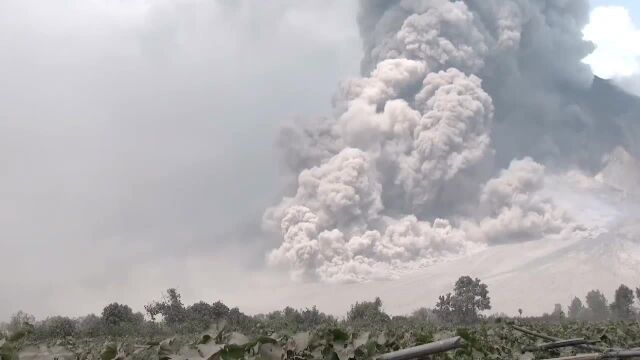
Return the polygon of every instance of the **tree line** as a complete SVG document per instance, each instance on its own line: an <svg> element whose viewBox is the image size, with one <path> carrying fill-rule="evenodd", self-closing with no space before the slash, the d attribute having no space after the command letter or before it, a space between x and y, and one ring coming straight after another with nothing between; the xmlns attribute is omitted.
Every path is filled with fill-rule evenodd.
<svg viewBox="0 0 640 360"><path fill-rule="evenodd" d="M13 332L26 327L30 328L32 337L37 340L71 336L82 337L119 337L126 336L149 337L164 336L179 333L196 333L204 331L213 324L224 322L227 327L247 333L278 331L304 331L326 327L340 326L372 329L378 327L428 325L432 326L469 325L498 318L497 314L488 317L482 313L492 308L488 287L480 279L462 275L455 283L452 291L439 297L433 307L423 307L406 316L391 316L385 312L380 297L370 301L357 302L351 306L344 318L338 318L320 311L315 307L300 309L289 307L264 314L248 315L236 307L231 308L220 301L199 301L186 306L176 288L168 289L161 299L150 302L144 307L145 313L135 312L127 305L114 302L105 306L99 315L93 314L74 319L62 316L55 316L38 321L30 314L20 311L0 327L4 332ZM622 285L616 290L614 302L608 304L604 295L598 290L590 291L585 297L586 307L580 298L575 298L568 307L566 316L561 305L557 304L553 312L536 318L546 321L567 319L582 320L634 319L638 316L633 307L634 293L629 287ZM636 289L635 296L640 300L640 289Z"/></svg>
<svg viewBox="0 0 640 360"><path fill-rule="evenodd" d="M612 320L616 321L623 320L631 320L638 319L640 315L639 311L634 306L636 298L640 305L640 287L633 290L625 284L622 284L615 290L613 302L609 304L607 299L601 291L597 290L591 290L586 294L584 303L580 298L575 297L567 307L567 312L566 316L570 319L589 321L599 321ZM559 305L556 305L555 315L563 317L564 313Z"/></svg>

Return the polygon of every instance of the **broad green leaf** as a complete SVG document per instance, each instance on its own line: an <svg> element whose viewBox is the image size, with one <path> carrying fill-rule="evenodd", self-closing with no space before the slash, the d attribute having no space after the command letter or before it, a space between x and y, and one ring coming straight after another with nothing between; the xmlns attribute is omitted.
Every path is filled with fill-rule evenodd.
<svg viewBox="0 0 640 360"><path fill-rule="evenodd" d="M356 348L366 344L369 340L370 336L370 332L360 332L353 340L353 347Z"/></svg>
<svg viewBox="0 0 640 360"><path fill-rule="evenodd" d="M335 341L345 342L349 340L349 334L343 330L338 328L335 328L328 330L332 337L332 340Z"/></svg>
<svg viewBox="0 0 640 360"><path fill-rule="evenodd" d="M216 355L217 355L224 349L224 345L212 343L205 344L201 344L197 346L197 350L201 357L205 359L211 359Z"/></svg>
<svg viewBox="0 0 640 360"><path fill-rule="evenodd" d="M283 349L279 345L272 343L263 343L259 345L259 349L258 354L260 359L269 360L280 360L283 355Z"/></svg>
<svg viewBox="0 0 640 360"><path fill-rule="evenodd" d="M114 342L105 342L100 353L100 359L103 360L111 360L115 359L118 352L117 348L117 344Z"/></svg>
<svg viewBox="0 0 640 360"><path fill-rule="evenodd" d="M228 344L230 345L225 346L222 352L221 353L221 358L225 360L234 360L241 359L244 357L245 353L245 346L238 345L232 344Z"/></svg>
<svg viewBox="0 0 640 360"><path fill-rule="evenodd" d="M230 334L227 340L227 344L232 345L245 345L249 343L250 339L246 336L242 334L237 332L234 332Z"/></svg>
<svg viewBox="0 0 640 360"><path fill-rule="evenodd" d="M299 352L303 350L308 348L310 343L311 338L311 334L308 332L301 332L296 334L295 334L292 339L296 351Z"/></svg>

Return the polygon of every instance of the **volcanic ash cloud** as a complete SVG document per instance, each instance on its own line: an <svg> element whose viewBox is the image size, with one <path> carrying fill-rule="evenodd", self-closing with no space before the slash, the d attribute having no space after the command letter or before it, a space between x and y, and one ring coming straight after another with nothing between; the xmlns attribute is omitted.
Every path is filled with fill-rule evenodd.
<svg viewBox="0 0 640 360"><path fill-rule="evenodd" d="M579 35L589 6L585 1L482 0L456 1L440 0L408 1L362 1L359 17L365 55L362 64L363 76L343 82L335 95L333 116L297 123L284 129L280 141L286 166L294 179L290 195L264 213L264 228L280 235L283 242L268 254L268 264L289 269L294 279L336 282L394 278L407 271L414 270L451 257L459 256L496 244L552 238L564 239L588 236L588 231L542 194L547 163L573 165L577 160L554 153L567 144L555 137L566 124L553 122L572 109L572 114L588 114L578 119L587 123L589 110L561 100L547 101L547 95L563 88L574 95L589 88L589 73L580 62L589 49ZM529 116L538 119L542 130L526 133L519 129L533 120L513 110L534 105L542 108ZM549 55L556 49L567 56L549 66Z"/></svg>

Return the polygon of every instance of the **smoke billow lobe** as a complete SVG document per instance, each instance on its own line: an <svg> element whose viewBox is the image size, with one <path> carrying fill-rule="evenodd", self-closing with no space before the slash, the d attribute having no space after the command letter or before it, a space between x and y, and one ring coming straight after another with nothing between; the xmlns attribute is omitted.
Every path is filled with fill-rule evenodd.
<svg viewBox="0 0 640 360"><path fill-rule="evenodd" d="M270 264L290 269L294 278L334 282L392 278L408 270L423 267L445 258L465 254L494 244L550 238L577 238L589 235L586 228L541 194L546 170L560 171L576 167L591 171L602 156L617 146L632 146L619 129L629 114L610 115L590 106L593 76L582 60L593 47L582 40L581 30L588 20L588 1L524 0L406 0L398 1L361 1L358 17L364 52L361 68L362 76L343 82L334 98L334 116L296 124L285 129L280 142L290 172L297 178L292 194L265 212L264 228L281 233L283 242L267 256Z"/></svg>

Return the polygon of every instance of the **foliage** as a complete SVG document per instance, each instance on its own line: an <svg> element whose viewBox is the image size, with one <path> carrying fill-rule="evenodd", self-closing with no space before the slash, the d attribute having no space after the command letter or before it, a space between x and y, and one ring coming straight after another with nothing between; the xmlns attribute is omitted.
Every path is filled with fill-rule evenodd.
<svg viewBox="0 0 640 360"><path fill-rule="evenodd" d="M228 315L230 311L229 307L220 301L215 301L211 306L211 314L214 320L225 318Z"/></svg>
<svg viewBox="0 0 640 360"><path fill-rule="evenodd" d="M36 321L34 316L20 310L12 316L10 321L7 327L7 331L11 332L11 333L19 331L30 324L33 325Z"/></svg>
<svg viewBox="0 0 640 360"><path fill-rule="evenodd" d="M287 307L281 311L277 311L271 312L265 315L254 316L254 320L260 322L267 329L275 331L306 331L326 326L337 326L338 321L334 318L319 311L314 305L312 308L307 308L302 310L298 310L291 307Z"/></svg>
<svg viewBox="0 0 640 360"><path fill-rule="evenodd" d="M203 301L201 301L191 305L186 308L186 315L185 322L186 324L184 330L191 331L204 331L212 324L226 318L230 311L230 310L226 305L219 301L213 304L209 304Z"/></svg>
<svg viewBox="0 0 640 360"><path fill-rule="evenodd" d="M585 310L584 306L582 302L578 297L574 297L574 298L568 308L568 317L571 319L578 319L584 311Z"/></svg>
<svg viewBox="0 0 640 360"><path fill-rule="evenodd" d="M347 314L347 321L353 325L358 326L365 324L381 324L389 321L390 317L382 310L382 300L377 296L373 301L369 301L357 302L353 304Z"/></svg>
<svg viewBox="0 0 640 360"><path fill-rule="evenodd" d="M181 300L181 296L175 288L170 288L164 297L161 301L153 302L145 306L146 311L153 320L156 316L161 315L168 326L173 327L177 327L185 322L187 317L186 310Z"/></svg>
<svg viewBox="0 0 640 360"><path fill-rule="evenodd" d="M475 322L479 319L479 312L485 310L491 309L490 298L488 295L488 287L477 278L475 280L468 276L462 276L456 281L453 294L449 293L443 296L440 296L435 308L435 312L442 321L463 324L469 324Z"/></svg>
<svg viewBox="0 0 640 360"><path fill-rule="evenodd" d="M615 292L614 301L610 306L612 316L615 319L621 320L632 319L634 314L632 308L634 297L633 290L626 286L627 285L622 284Z"/></svg>
<svg viewBox="0 0 640 360"><path fill-rule="evenodd" d="M26 340L33 331L33 324L26 320L35 320L34 316L22 316L26 314L21 311L12 317L11 331L6 334L0 334L0 360L19 360L19 351L24 345ZM13 319L25 319L25 321L21 321L13 323Z"/></svg>
<svg viewBox="0 0 640 360"><path fill-rule="evenodd" d="M506 321L494 322L483 321L475 326L457 328L432 326L428 327L412 322L411 317L394 317L382 327L355 329L347 327L324 327L304 332L273 332L255 328L246 335L235 331L228 325L216 326L205 332L197 335L183 335L157 339L127 338L117 340L67 338L62 341L34 344L13 345L15 351L26 355L35 349L52 358L59 354L68 354L68 358L113 360L160 359L164 360L245 359L372 359L381 354L454 336L461 336L466 342L462 348L433 357L437 359L541 359L572 355L576 351L571 349L524 352L526 347L538 344L540 340L516 331ZM584 338L598 341L600 346L629 348L640 346L640 324L636 322L589 323L585 322L543 323L518 320L519 324L535 331L562 338Z"/></svg>
<svg viewBox="0 0 640 360"><path fill-rule="evenodd" d="M609 315L606 297L598 290L591 290L586 296L586 301L590 316L591 319L599 321L607 319Z"/></svg>
<svg viewBox="0 0 640 360"><path fill-rule="evenodd" d="M419 322L426 323L432 323L434 324L439 322L439 319L437 315L434 311L434 310L426 308L427 307L421 307L413 312L411 316L413 319Z"/></svg>
<svg viewBox="0 0 640 360"><path fill-rule="evenodd" d="M235 308L230 309L227 315L226 320L230 327L236 330L242 330L249 329L253 328L256 324L256 320L240 311L238 307L233 307Z"/></svg>
<svg viewBox="0 0 640 360"><path fill-rule="evenodd" d="M408 316L390 316L384 312L381 298L353 304L345 319L340 320L321 312L315 307L300 310L289 307L263 315L249 316L236 307L231 309L219 301L211 304L201 301L185 307L178 292L170 288L161 301L152 303L145 307L151 317L162 316L162 321L146 321L141 313L135 313L126 305L115 303L107 305L100 316L90 315L77 319L57 316L32 324L36 319L22 311L12 318L13 327L19 330L0 336L0 360L16 360L20 352L27 358L127 360L158 359L166 360L237 359L371 359L379 354L458 335L467 342L463 348L433 357L437 359L541 359L573 355L576 351L571 349L523 352L526 347L540 343L540 339L531 338L511 328L513 320L535 331L560 338L583 338L596 341L600 346L629 348L640 347L640 322L619 321L633 318L633 291L624 285L619 288L610 307L602 293L595 289L586 295L586 308L578 297L566 308L570 317L566 317L561 304L555 304L554 311L541 317L522 318L523 309L518 309L521 317L511 318L504 314L481 316L480 311L491 309L487 286L478 280L463 275L455 284L453 292L442 296L434 309L420 308ZM597 322L581 321L593 319Z"/></svg>
<svg viewBox="0 0 640 360"><path fill-rule="evenodd" d="M107 326L117 326L125 324L130 324L134 323L139 322L143 319L142 314L134 314L133 310L127 305L115 303L108 304L103 310L102 313L102 319Z"/></svg>
<svg viewBox="0 0 640 360"><path fill-rule="evenodd" d="M60 316L54 316L48 318L44 321L40 323L36 326L35 331L40 337L45 338L63 338L77 335L77 329L76 322L68 317Z"/></svg>
<svg viewBox="0 0 640 360"><path fill-rule="evenodd" d="M76 320L77 326L78 334L83 337L96 337L102 335L104 330L102 318L97 316L94 314L90 314Z"/></svg>
<svg viewBox="0 0 640 360"><path fill-rule="evenodd" d="M565 318L565 314L562 308L562 305L560 304L555 304L554 307L554 309L550 316L553 318L557 320L561 320Z"/></svg>

